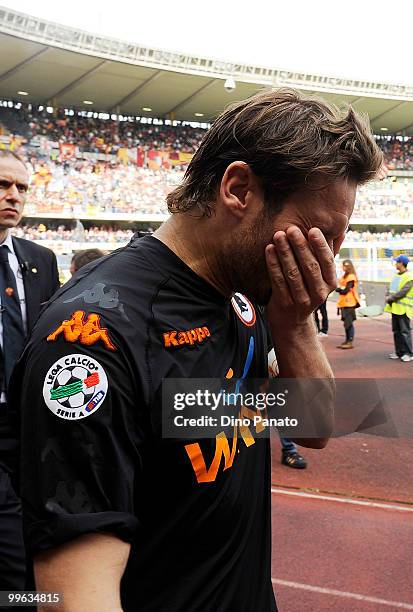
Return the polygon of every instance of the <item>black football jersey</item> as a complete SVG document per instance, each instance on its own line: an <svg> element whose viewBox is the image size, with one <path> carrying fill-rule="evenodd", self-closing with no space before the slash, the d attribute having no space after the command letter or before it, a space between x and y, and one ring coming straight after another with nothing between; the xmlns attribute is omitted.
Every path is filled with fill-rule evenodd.
<svg viewBox="0 0 413 612"><path fill-rule="evenodd" d="M18 403L21 417L22 443L21 491L27 543L31 556L89 532L110 532L131 544L131 552L120 590L124 611L211 612L269 612L276 609L271 580L270 459L269 440L257 436L247 441L240 435L194 440L165 439L162 435L162 380L169 378L263 378L267 376L267 331L260 311L244 296L236 294L226 299L155 237L134 238L126 247L81 269L56 295L40 317L18 367Z"/></svg>

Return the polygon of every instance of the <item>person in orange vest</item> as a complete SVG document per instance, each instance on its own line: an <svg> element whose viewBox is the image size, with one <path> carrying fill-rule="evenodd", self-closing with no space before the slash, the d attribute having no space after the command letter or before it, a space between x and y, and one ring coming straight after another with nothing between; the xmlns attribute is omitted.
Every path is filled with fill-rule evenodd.
<svg viewBox="0 0 413 612"><path fill-rule="evenodd" d="M341 319L344 323L345 335L345 341L336 348L344 349L352 349L354 337L354 322L356 319L356 308L360 306L360 301L358 293L358 281L356 272L353 263L349 260L344 260L342 265L344 274L339 281L339 286L335 291L339 293L337 305L341 312Z"/></svg>

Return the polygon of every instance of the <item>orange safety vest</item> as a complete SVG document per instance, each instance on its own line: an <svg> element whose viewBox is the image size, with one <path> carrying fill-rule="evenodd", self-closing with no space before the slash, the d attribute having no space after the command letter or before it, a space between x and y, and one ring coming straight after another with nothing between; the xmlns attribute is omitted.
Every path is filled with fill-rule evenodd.
<svg viewBox="0 0 413 612"><path fill-rule="evenodd" d="M358 293L358 282L357 278L354 273L349 273L349 274L342 276L339 281L339 286L341 289L345 289L348 282L354 281L354 287L345 295L339 294L337 305L338 308L353 307L358 307L360 304L360 299Z"/></svg>

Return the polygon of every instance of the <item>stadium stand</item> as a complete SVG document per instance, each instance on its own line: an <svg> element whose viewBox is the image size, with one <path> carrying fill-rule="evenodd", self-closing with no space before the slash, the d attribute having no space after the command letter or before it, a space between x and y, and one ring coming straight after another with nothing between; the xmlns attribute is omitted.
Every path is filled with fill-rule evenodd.
<svg viewBox="0 0 413 612"><path fill-rule="evenodd" d="M97 153L116 153L122 148L142 147L146 152L155 149L190 153L194 153L206 130L183 125L162 125L140 123L140 118L127 117L114 120L107 115L107 120L99 118L97 113L83 111L77 112L58 109L52 114L46 109L38 110L29 105L22 105L17 109L0 106L0 122L14 135L22 137L28 142L38 146L41 139L45 139L52 144L73 144L82 151Z"/></svg>
<svg viewBox="0 0 413 612"><path fill-rule="evenodd" d="M375 232L365 231L349 230L346 235L346 239L349 241L372 242L407 240L413 240L413 233L411 230L398 232L393 229L389 231Z"/></svg>
<svg viewBox="0 0 413 612"><path fill-rule="evenodd" d="M391 170L413 170L413 138L409 138L402 140L395 137L390 137L388 138L378 138L379 144L384 153L387 167Z"/></svg>
<svg viewBox="0 0 413 612"><path fill-rule="evenodd" d="M52 227L43 223L33 225L25 224L20 227L13 230L13 234L18 237L39 241L73 241L78 237L79 230L63 224L58 223L57 227ZM86 229L82 228L82 241L86 243L103 243L113 245L124 244L128 242L134 234L134 230L102 225L96 225ZM374 242L408 240L413 240L413 232L409 229L406 231L398 231L394 230L374 232L367 230L363 231L349 230L346 235L347 240L353 242Z"/></svg>
<svg viewBox="0 0 413 612"><path fill-rule="evenodd" d="M67 268L67 259L76 249L101 248L108 251L127 243L135 229L147 229L145 222L155 227L168 216L164 197L181 179L188 163L206 130L183 122L111 115L103 113L39 107L8 101L0 102L0 147L13 149L23 155L28 164L32 179L26 206L26 224L15 231L17 235L30 238L54 249L63 268ZM385 155L388 175L384 180L372 182L358 190L353 218L344 245L347 255L365 261L367 268L379 269L380 258L384 262L399 252L413 253L413 160L413 138L382 135L376 137Z"/></svg>
<svg viewBox="0 0 413 612"><path fill-rule="evenodd" d="M41 223L36 225L24 225L13 230L13 235L23 238L39 241L73 241L78 237L79 230L60 224L55 228L52 229ZM101 226L95 226L88 229L82 229L82 235L81 237L83 242L106 243L113 245L124 244L128 242L134 234L134 230L123 229Z"/></svg>
<svg viewBox="0 0 413 612"><path fill-rule="evenodd" d="M75 145L80 151L107 154L116 154L122 149L140 147L146 152L155 151L186 153L194 153L206 130L186 125L172 125L172 121L153 123L148 125L145 118L131 116L118 118L114 115L102 113L61 109L47 109L42 106L37 108L19 103L13 103L13 108L8 107L9 101L3 101L0 105L0 122L8 132L41 149L47 140L49 151L59 145ZM384 153L387 167L391 170L413 170L413 138L397 136L376 136L377 140ZM157 158L152 154L145 159L145 163Z"/></svg>
<svg viewBox="0 0 413 612"><path fill-rule="evenodd" d="M185 167L206 130L183 125L157 125L141 123L139 119L130 117L123 121L94 117L99 113L57 110L55 115L44 109L39 111L21 104L19 109L0 106L0 116L3 126L3 146L9 146L24 153L31 167L33 179L27 206L27 216L47 215L67 217L97 218L108 215L159 215L159 221L166 215L165 196L181 178ZM410 221L413 217L413 182L411 177L391 176L383 181L370 184L359 190L354 218L370 222L384 220L394 223L395 218ZM393 137L378 137L379 142L385 152L389 170L396 168L410 174L413 146L412 139L398 140Z"/></svg>
<svg viewBox="0 0 413 612"><path fill-rule="evenodd" d="M61 216L98 218L102 213L131 215L166 214L165 196L178 181L182 175L182 170L154 170L147 168L141 168L131 164L127 165L85 160L67 160L63 163L59 162L40 160L33 155L29 157L32 173L32 183L26 206L27 215L42 215L50 213Z"/></svg>

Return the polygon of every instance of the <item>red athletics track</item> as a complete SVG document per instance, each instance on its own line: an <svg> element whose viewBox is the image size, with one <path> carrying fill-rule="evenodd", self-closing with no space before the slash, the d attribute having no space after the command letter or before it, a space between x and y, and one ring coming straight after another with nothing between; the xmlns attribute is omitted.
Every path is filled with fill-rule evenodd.
<svg viewBox="0 0 413 612"><path fill-rule="evenodd" d="M330 326L329 337L322 340L337 378L376 378L381 388L387 389L387 401L394 425L395 437L383 437L358 433L332 440L324 450L300 449L310 464L306 470L296 470L282 466L279 461L280 450L278 441L273 440L272 501L273 553L272 576L280 612L335 612L413 610L413 475L413 364L390 360L387 356L393 349L390 315L356 321L355 349L343 351L335 347L343 341L343 327L335 313L334 304L329 303Z"/></svg>

